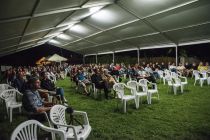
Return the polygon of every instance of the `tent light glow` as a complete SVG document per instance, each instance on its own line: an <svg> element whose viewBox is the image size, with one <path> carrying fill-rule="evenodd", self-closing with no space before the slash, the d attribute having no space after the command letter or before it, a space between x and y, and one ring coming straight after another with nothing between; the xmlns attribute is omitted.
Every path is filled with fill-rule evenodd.
<svg viewBox="0 0 210 140"><path fill-rule="evenodd" d="M206 39L208 40L201 40L188 42L179 43L178 47L179 46L181 46L192 45L199 44L210 43L210 40Z"/></svg>
<svg viewBox="0 0 210 140"><path fill-rule="evenodd" d="M79 21L72 21L68 23L68 28L72 28L70 27L74 26L74 24L81 22Z"/></svg>
<svg viewBox="0 0 210 140"><path fill-rule="evenodd" d="M59 45L62 44L58 41L53 39L48 42L50 43Z"/></svg>
<svg viewBox="0 0 210 140"><path fill-rule="evenodd" d="M91 18L102 23L111 23L109 22L113 23L115 20L116 22L116 17L114 13L108 10L104 10L106 9L100 11L98 12L97 12L91 16ZM110 20L107 20L108 19Z"/></svg>
<svg viewBox="0 0 210 140"><path fill-rule="evenodd" d="M61 34L56 37L64 40L69 40L73 39L69 36L65 34Z"/></svg>
<svg viewBox="0 0 210 140"><path fill-rule="evenodd" d="M79 24L76 25L74 25L71 29L70 27L70 31L76 32L79 33L87 33L88 31L88 29L83 26Z"/></svg>
<svg viewBox="0 0 210 140"><path fill-rule="evenodd" d="M98 6L96 7L91 7L89 10L90 13L92 14L100 10L103 6Z"/></svg>
<svg viewBox="0 0 210 140"><path fill-rule="evenodd" d="M176 47L176 44L163 44L161 45L157 45L144 47L141 47L140 50L151 49L156 49L165 48Z"/></svg>
<svg viewBox="0 0 210 140"><path fill-rule="evenodd" d="M115 53L126 52L127 51L131 51L138 50L138 48L133 48L129 49L119 50L115 51Z"/></svg>
<svg viewBox="0 0 210 140"><path fill-rule="evenodd" d="M110 54L111 54L115 53L111 51L107 52L103 52L97 54L99 55Z"/></svg>

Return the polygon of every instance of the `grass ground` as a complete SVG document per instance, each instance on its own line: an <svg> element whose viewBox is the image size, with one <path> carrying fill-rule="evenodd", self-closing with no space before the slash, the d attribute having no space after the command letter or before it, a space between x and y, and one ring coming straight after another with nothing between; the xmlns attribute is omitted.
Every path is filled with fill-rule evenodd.
<svg viewBox="0 0 210 140"><path fill-rule="evenodd" d="M159 102L157 99L152 100L152 105L146 105L146 99L144 99L138 110L135 109L134 102L128 102L127 110L126 114L122 113L121 104L117 107L117 100L115 99L105 100L104 98L96 100L91 97L84 96L76 92L73 83L69 82L69 78L65 80L58 81L57 85L64 88L66 97L72 107L76 110L82 110L87 112L92 129L92 131L88 139L91 140L145 140L143 139L152 140L206 140L210 139L210 86L205 85L201 88L200 86L193 86L193 79L188 79L189 84L187 88L184 92L184 94L173 95L172 92L167 93L167 85L158 84L160 98ZM5 112L1 106L0 117L0 140L6 140L10 138L11 133L19 123L26 120L25 116L16 115L12 124L4 117Z"/></svg>

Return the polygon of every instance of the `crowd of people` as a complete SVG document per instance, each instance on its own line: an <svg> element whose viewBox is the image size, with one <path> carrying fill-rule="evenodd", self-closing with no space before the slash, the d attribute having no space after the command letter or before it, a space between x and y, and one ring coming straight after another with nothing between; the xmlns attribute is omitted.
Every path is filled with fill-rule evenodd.
<svg viewBox="0 0 210 140"><path fill-rule="evenodd" d="M68 74L73 82L75 82L76 86L81 86L83 90L83 94L88 96L91 92L86 88L89 86L94 86L94 88L100 89L104 90L105 99L109 99L109 94L113 86L116 82L120 82L124 78L128 78L137 80L145 78L154 83L160 78L158 71L168 69L171 71L178 72L187 77L192 75L193 70L204 71L210 71L210 67L208 62L205 63L201 62L197 65L196 63L189 64L187 61L185 64L180 63L177 67L174 63L168 62L166 65L164 62L160 63L148 63L142 62L141 64L129 65L126 66L124 63L118 64L94 64L72 65L67 64L59 65L44 66L28 67L13 67L9 69L4 72L4 81L12 86L22 93L23 93L23 105L26 110L30 112L39 112L48 111L52 105L56 103L60 103L64 104L68 102L66 101L64 91L62 87L56 87L55 83L56 82L49 78L49 75L53 76L57 79L63 79ZM52 103L49 103L50 95L54 99Z"/></svg>
<svg viewBox="0 0 210 140"><path fill-rule="evenodd" d="M157 63L148 63L142 62L141 64L129 65L126 66L124 63L118 64L95 64L77 65L73 65L69 66L69 70L71 79L75 82L77 86L82 86L84 90L84 95L89 95L87 88L91 83L94 84L95 87L99 89L104 89L105 96L108 100L108 94L114 83L119 82L120 82L122 78L126 78L138 80L144 78L145 78L154 83L156 83L160 76L158 72L158 71L167 69L173 72L179 73L183 76L187 77L192 76L193 72L193 70L204 71L210 71L209 63L207 61L204 66L203 62L201 62L197 65L196 63L189 64L187 61L185 64L180 63L177 67L174 62L168 62L166 65L164 62L160 63L156 62Z"/></svg>
<svg viewBox="0 0 210 140"><path fill-rule="evenodd" d="M34 119L43 119L43 112L48 112L54 104L58 103L61 104L67 104L67 100L65 98L64 91L62 87L56 87L55 83L56 82L51 79L50 80L50 76L55 76L56 79L63 79L65 74L65 70L68 65L66 63L65 65L59 66L54 65L52 66L48 66L26 67L12 67L4 72L3 75L3 79L2 83L6 83L18 90L19 92L23 94L22 100L22 104L24 108L28 113L32 114L36 114Z"/></svg>

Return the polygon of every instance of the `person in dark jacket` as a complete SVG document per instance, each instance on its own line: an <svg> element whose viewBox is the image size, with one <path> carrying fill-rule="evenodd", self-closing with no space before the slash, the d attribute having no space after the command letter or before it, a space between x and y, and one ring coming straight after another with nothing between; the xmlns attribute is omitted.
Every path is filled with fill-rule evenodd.
<svg viewBox="0 0 210 140"><path fill-rule="evenodd" d="M38 90L41 92L46 92L52 95L58 96L56 95L59 95L60 96L63 103L66 103L67 101L64 96L64 92L63 88L59 88L55 86L55 85L48 77L46 72L42 72L41 75L41 89Z"/></svg>
<svg viewBox="0 0 210 140"><path fill-rule="evenodd" d="M95 84L95 88L100 89L104 89L105 97L107 100L108 98L108 91L109 93L108 88L108 82L105 80L103 80L102 76L99 72L99 69L95 68L97 69L94 69L94 73L91 77L91 82Z"/></svg>
<svg viewBox="0 0 210 140"><path fill-rule="evenodd" d="M24 78L24 72L20 71L21 72L18 72L16 79L14 81L14 88L16 88L19 92L24 93L27 87L26 88L27 83L26 85L26 80Z"/></svg>

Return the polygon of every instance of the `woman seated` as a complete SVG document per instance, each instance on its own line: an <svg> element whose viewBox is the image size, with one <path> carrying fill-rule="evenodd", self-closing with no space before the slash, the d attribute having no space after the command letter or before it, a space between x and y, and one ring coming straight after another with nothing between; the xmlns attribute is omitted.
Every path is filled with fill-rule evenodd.
<svg viewBox="0 0 210 140"><path fill-rule="evenodd" d="M177 71L181 73L182 75L186 75L186 70L185 66L181 63L180 62L178 68L177 66Z"/></svg>
<svg viewBox="0 0 210 140"><path fill-rule="evenodd" d="M203 65L203 62L200 62L197 69L199 69L197 70L201 72L205 72L209 69L207 67Z"/></svg>
<svg viewBox="0 0 210 140"><path fill-rule="evenodd" d="M84 90L84 95L88 95L91 93L88 93L87 86L88 85L92 84L91 83L85 76L83 71L79 70L78 71L76 77L77 81L78 79L78 84L82 86Z"/></svg>
<svg viewBox="0 0 210 140"><path fill-rule="evenodd" d="M107 81L107 82L109 86L109 87L113 87L113 86L116 82L116 81L113 76L109 74L107 69L104 69L102 75L102 79L106 81Z"/></svg>
<svg viewBox="0 0 210 140"><path fill-rule="evenodd" d="M96 68L95 67L94 72L91 77L92 84L93 82L95 84L95 88L100 89L104 89L105 97L107 100L108 98L108 93L109 91L108 90L109 86L107 80L105 76L101 76L103 75L100 73L98 68Z"/></svg>

